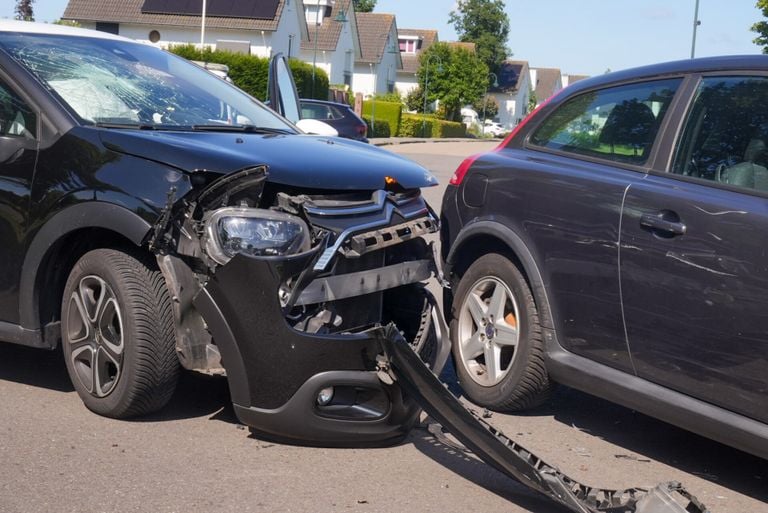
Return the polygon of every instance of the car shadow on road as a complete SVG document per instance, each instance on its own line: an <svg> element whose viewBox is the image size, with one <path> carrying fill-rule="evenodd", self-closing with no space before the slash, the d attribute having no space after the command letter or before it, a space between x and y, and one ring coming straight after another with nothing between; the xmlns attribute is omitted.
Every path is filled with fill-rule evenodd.
<svg viewBox="0 0 768 513"><path fill-rule="evenodd" d="M10 381L31 386L44 388L60 392L75 392L69 379L60 348L52 351L31 348L7 343L0 343L0 380Z"/></svg>
<svg viewBox="0 0 768 513"><path fill-rule="evenodd" d="M472 454L447 445L438 440L424 427L414 429L406 440L414 445L416 449L437 463L459 476L497 495L526 510L544 513L566 513L568 509L557 504L540 495L481 461Z"/></svg>
<svg viewBox="0 0 768 513"><path fill-rule="evenodd" d="M211 376L189 371L182 371L175 393L168 405L162 410L156 413L135 419L138 422L160 422L202 417L207 417L211 420L235 424L239 423L234 412L226 378L222 376Z"/></svg>
<svg viewBox="0 0 768 513"><path fill-rule="evenodd" d="M233 410L226 378L218 376L210 376L184 371L181 375L175 394L167 406L160 412L130 420L134 422L159 422L207 416L214 420L232 423L238 422ZM12 344L0 343L0 379L59 392L74 393L75 391L68 376L60 348L52 351L31 348Z"/></svg>
<svg viewBox="0 0 768 513"><path fill-rule="evenodd" d="M624 449L616 458L634 457L626 453L635 453L665 464L763 502L768 502L768 461L700 436L649 416L561 385L547 404L525 415L552 415L557 421L603 439Z"/></svg>

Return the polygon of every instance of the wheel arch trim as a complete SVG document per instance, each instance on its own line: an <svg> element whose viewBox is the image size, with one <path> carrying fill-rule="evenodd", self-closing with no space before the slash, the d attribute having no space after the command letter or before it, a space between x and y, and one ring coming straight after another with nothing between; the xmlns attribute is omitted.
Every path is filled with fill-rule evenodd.
<svg viewBox="0 0 768 513"><path fill-rule="evenodd" d="M35 235L27 249L21 272L19 300L20 325L26 329L40 329L41 320L39 316L39 291L37 285L38 276L53 246L63 238L75 231L86 228L98 228L112 231L126 238L138 246L142 245L151 228L150 224L136 213L124 207L110 203L92 201L74 205L61 210L45 223Z"/></svg>

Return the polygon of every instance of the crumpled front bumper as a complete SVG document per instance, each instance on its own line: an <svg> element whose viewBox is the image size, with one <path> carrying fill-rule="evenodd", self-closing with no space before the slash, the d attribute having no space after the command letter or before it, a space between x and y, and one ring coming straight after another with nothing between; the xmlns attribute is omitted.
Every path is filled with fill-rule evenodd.
<svg viewBox="0 0 768 513"><path fill-rule="evenodd" d="M303 254L286 257L266 257L256 258L237 256L216 271L194 300L195 307L204 317L219 350L228 378L235 411L239 419L263 437L294 443L330 446L388 445L401 440L408 432L420 413L419 405L403 394L399 384L384 384L376 376L377 356L383 353L381 330L329 335L310 334L294 329L287 323L278 298L278 289L286 278L299 275L317 255L315 250ZM329 387L335 387L334 402L326 406L318 404L318 392Z"/></svg>

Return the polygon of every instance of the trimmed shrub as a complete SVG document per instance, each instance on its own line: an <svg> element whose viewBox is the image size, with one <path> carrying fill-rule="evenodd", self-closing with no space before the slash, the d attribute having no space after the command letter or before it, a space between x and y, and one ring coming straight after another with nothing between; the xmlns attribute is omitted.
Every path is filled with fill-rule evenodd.
<svg viewBox="0 0 768 513"><path fill-rule="evenodd" d="M375 122L375 130L371 124L371 117L363 115L364 120L368 126L368 138L381 137L385 138L392 137L391 127L389 123L385 120L380 120L378 117L378 110L377 115Z"/></svg>
<svg viewBox="0 0 768 513"><path fill-rule="evenodd" d="M269 59L227 51L214 51L207 47L201 51L192 44L179 46L172 46L169 51L187 59L207 62L224 64L229 67L229 76L235 85L247 93L263 101L267 98L268 90ZM305 98L311 98L311 85L312 65L290 58L289 65L293 74L299 96ZM328 77L324 70L317 68L315 79L315 97L319 99L328 99Z"/></svg>
<svg viewBox="0 0 768 513"><path fill-rule="evenodd" d="M399 136L402 137L422 137L422 132L424 137L432 137L433 123L437 120L433 117L427 117L419 115L409 114L403 114L400 127Z"/></svg>
<svg viewBox="0 0 768 513"><path fill-rule="evenodd" d="M435 118L434 116L427 116L411 114L403 114L399 134L400 137L405 137L450 138L461 138L467 135L466 128L463 123L447 121Z"/></svg>
<svg viewBox="0 0 768 513"><path fill-rule="evenodd" d="M300 98L311 98L323 100L328 100L329 96L329 79L327 74L323 69L317 68L315 72L315 86L314 95L312 95L312 65L302 61L293 58L289 60L289 65L291 69L298 93Z"/></svg>
<svg viewBox="0 0 768 513"><path fill-rule="evenodd" d="M462 138L467 136L466 126L462 123L442 120L438 120L436 124L433 126L432 137L439 138Z"/></svg>
<svg viewBox="0 0 768 513"><path fill-rule="evenodd" d="M379 120L384 121L389 125L389 135L385 136L378 135L380 131L376 131L377 137L393 137L398 136L402 115L402 104L393 102L389 102L375 101L375 118L377 126ZM363 117L372 118L374 101L363 101Z"/></svg>

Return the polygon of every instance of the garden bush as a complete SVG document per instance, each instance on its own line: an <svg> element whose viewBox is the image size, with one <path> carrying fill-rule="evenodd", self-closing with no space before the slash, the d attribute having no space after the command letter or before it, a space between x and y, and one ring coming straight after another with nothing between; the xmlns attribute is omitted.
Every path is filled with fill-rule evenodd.
<svg viewBox="0 0 768 513"><path fill-rule="evenodd" d="M229 66L229 76L235 85L251 95L263 101L267 98L269 60L265 58L227 51L214 51L207 47L202 51L193 45L188 45L172 46L169 50L173 53L187 59L192 60L223 64ZM312 65L291 58L289 63L300 98L311 98L312 70ZM328 77L324 70L317 68L315 79L315 98L326 100L328 98L329 84Z"/></svg>
<svg viewBox="0 0 768 513"><path fill-rule="evenodd" d="M393 102L375 101L375 119L378 125L378 120L385 121L389 126L389 135L385 136L380 136L378 128L376 131L376 137L397 137L402 117L402 104ZM365 101L363 104L363 117L372 118L374 101Z"/></svg>
<svg viewBox="0 0 768 513"><path fill-rule="evenodd" d="M375 129L372 128L371 121L371 117L363 115L364 120L368 126L368 138L378 137L385 138L392 137L391 127L389 123L385 120L380 120L378 117L378 109L377 114L375 122Z"/></svg>

